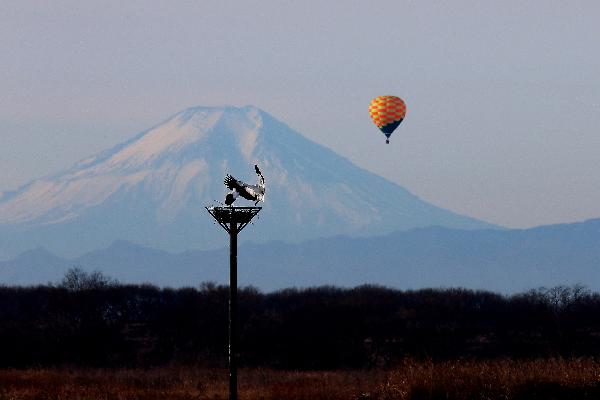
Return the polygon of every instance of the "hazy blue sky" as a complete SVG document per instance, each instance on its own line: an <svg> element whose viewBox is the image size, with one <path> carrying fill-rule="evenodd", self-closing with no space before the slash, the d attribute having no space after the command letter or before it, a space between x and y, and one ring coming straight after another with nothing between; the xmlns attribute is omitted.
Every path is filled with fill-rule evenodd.
<svg viewBox="0 0 600 400"><path fill-rule="evenodd" d="M87 1L4 1L0 5L0 190L11 190L33 179L69 166L73 162L120 142L187 107L197 105L257 105L310 138L351 159L355 163L404 186L426 200L446 208L507 226L519 227L600 217L600 2L530 1L405 1ZM386 147L383 136L371 123L367 109L370 99L380 94L395 94L407 100L407 117Z"/></svg>

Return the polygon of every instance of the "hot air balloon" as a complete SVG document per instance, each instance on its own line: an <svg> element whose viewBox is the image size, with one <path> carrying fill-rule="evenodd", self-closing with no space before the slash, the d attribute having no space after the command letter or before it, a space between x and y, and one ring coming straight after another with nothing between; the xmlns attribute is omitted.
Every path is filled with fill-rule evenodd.
<svg viewBox="0 0 600 400"><path fill-rule="evenodd" d="M401 98L394 96L378 96L372 100L369 106L369 112L372 119L375 124L382 131L386 137L386 143L389 144L389 138L392 133L404 119L406 112L406 106L404 102Z"/></svg>

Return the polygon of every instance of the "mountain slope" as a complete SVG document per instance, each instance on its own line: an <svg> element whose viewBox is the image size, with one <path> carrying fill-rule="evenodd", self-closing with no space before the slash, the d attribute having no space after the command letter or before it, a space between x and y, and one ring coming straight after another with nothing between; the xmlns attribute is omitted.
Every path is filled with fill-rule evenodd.
<svg viewBox="0 0 600 400"><path fill-rule="evenodd" d="M396 230L435 225L471 229L490 226L483 222L455 214L426 203L399 186L359 168L333 152L305 138L265 112L253 107L225 107L215 108L198 107L184 110L156 126L111 149L81 161L66 171L34 181L14 192L0 197L0 259L16 255L24 250L40 246L61 255L74 256L106 246L119 239L172 251L215 248L223 243L223 233L214 231L204 207L224 198L226 190L221 180L228 173L251 183L256 179L251 165L259 163L267 181L266 201L258 223L252 228L252 240L263 241L277 239L296 241L342 234L357 235L383 234Z"/></svg>
<svg viewBox="0 0 600 400"><path fill-rule="evenodd" d="M583 284L596 291L600 291L600 219L580 223L548 226L524 230L460 230L437 227L420 228L379 237L355 238L341 236L293 244L281 242L241 245L238 252L239 285L252 285L265 290L318 285L356 286L370 282L403 289L430 287L463 287L513 293L544 286ZM0 282L6 284L29 284L60 280L68 267L77 266L90 270L99 270L124 282L149 282L160 285L175 286L198 286L202 281L228 282L229 249L205 251L194 250L176 254L146 248L127 242L116 242L110 247L69 260L49 256L49 262L38 262L43 250L28 253L12 261L0 263Z"/></svg>

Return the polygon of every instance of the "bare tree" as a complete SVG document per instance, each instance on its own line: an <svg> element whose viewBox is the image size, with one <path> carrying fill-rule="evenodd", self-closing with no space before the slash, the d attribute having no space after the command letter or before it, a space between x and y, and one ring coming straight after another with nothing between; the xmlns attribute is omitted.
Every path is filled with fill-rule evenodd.
<svg viewBox="0 0 600 400"><path fill-rule="evenodd" d="M60 286L72 291L80 291L84 290L106 288L114 286L118 284L118 281L105 275L99 271L93 271L89 273L85 271L80 267L75 267L69 269L65 274L60 284Z"/></svg>

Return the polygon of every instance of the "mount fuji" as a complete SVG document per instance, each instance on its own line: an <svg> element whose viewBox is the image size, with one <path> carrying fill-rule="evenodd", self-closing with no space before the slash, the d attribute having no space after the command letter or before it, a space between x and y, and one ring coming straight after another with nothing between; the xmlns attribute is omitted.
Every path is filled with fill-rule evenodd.
<svg viewBox="0 0 600 400"><path fill-rule="evenodd" d="M0 193L0 260L13 257L26 250L42 247L61 256L73 257L108 246L116 240L125 240L158 249L177 252L189 249L212 249L226 245L225 233L214 225L204 206L223 200L227 190L223 184L223 177L229 173L246 182L255 182L254 163L259 165L267 181L266 200L250 235L241 234L240 239L261 242L280 240L294 242L338 235L363 236L388 234L392 231L431 226L465 229L491 228L490 224L445 210L423 201L400 186L358 167L332 151L304 137L262 110L249 107L198 107L186 109L154 127L106 151L78 162L67 170L35 180L13 192Z"/></svg>

